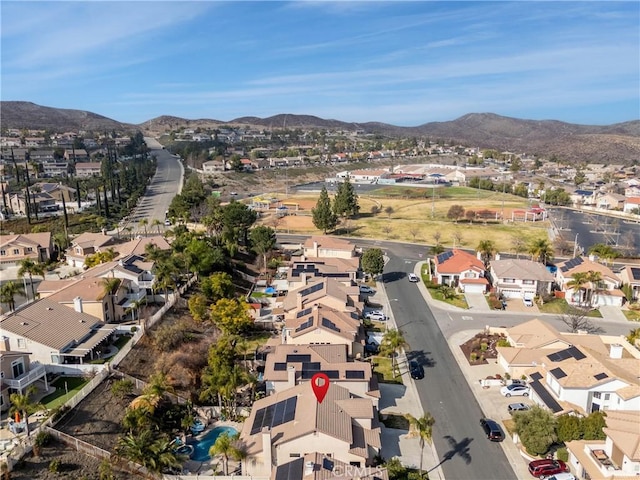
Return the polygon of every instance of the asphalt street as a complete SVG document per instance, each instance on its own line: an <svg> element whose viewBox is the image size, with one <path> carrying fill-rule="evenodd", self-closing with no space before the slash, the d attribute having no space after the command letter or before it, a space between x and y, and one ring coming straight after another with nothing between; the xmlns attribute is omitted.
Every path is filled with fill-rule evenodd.
<svg viewBox="0 0 640 480"><path fill-rule="evenodd" d="M141 219L147 219L149 224L155 219L165 222L165 213L168 209L174 196L181 191L183 175L183 166L176 156L161 148L154 139L144 138L148 146L152 149L150 154L157 157L157 170L145 193L132 213L120 226L121 230L130 226L133 232L140 232L144 229L140 225Z"/></svg>

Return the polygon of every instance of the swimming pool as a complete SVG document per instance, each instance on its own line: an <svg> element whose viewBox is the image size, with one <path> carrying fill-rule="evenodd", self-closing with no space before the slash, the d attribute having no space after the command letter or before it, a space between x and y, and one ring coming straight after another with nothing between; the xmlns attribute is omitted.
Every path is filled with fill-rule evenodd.
<svg viewBox="0 0 640 480"><path fill-rule="evenodd" d="M221 434L227 432L230 436L236 434L237 430L232 427L215 427L204 435L198 442L189 443L194 446L194 451L191 457L191 459L202 462L210 460L209 450L216 440Z"/></svg>

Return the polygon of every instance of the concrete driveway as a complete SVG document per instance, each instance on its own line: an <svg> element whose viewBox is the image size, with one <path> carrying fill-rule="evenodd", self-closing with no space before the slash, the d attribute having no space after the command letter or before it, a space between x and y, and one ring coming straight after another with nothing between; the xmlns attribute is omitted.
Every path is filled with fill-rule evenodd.
<svg viewBox="0 0 640 480"><path fill-rule="evenodd" d="M492 311L483 293L469 293L465 292L464 295L470 310L472 310L475 312L487 312Z"/></svg>

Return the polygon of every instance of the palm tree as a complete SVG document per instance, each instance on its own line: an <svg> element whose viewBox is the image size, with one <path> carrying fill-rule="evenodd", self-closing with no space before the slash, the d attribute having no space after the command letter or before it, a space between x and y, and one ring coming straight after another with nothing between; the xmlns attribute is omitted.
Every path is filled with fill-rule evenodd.
<svg viewBox="0 0 640 480"><path fill-rule="evenodd" d="M626 338L628 342L632 345L636 346L637 343L640 338L640 328L636 328L631 330L630 331Z"/></svg>
<svg viewBox="0 0 640 480"><path fill-rule="evenodd" d="M28 438L29 435L29 425L28 416L36 410L43 407L40 403L31 402L31 398L37 391L36 387L32 385L33 386L28 387L25 393L14 393L10 395L10 404L11 402L10 414L19 413L25 423L25 431Z"/></svg>
<svg viewBox="0 0 640 480"><path fill-rule="evenodd" d="M419 438L421 452L419 469L421 479L423 472L423 452L425 443L431 444L432 440L433 426L435 424L435 420L429 412L424 412L423 416L417 419L408 413L406 416L414 430L418 434Z"/></svg>
<svg viewBox="0 0 640 480"><path fill-rule="evenodd" d="M588 288L586 292L587 302L588 306L593 306L592 304L594 295L602 291L601 284L602 280L602 276L601 272L597 271L588 271L586 280L589 282Z"/></svg>
<svg viewBox="0 0 640 480"><path fill-rule="evenodd" d="M139 222L139 226L143 227L144 228L144 232L145 238L147 235L147 226L149 223L147 219L141 219Z"/></svg>
<svg viewBox="0 0 640 480"><path fill-rule="evenodd" d="M385 332L381 341L380 350L382 354L391 357L392 365L392 373L395 374L396 364L395 357L400 350L408 345L408 344L403 336L402 332L396 329L390 329Z"/></svg>
<svg viewBox="0 0 640 480"><path fill-rule="evenodd" d="M573 275L570 281L565 285L568 287L579 293L579 304L583 306L583 303L586 298L586 294L583 296L583 288L588 281L587 276L588 276L586 272L577 272L573 274Z"/></svg>
<svg viewBox="0 0 640 480"><path fill-rule="evenodd" d="M228 476L228 465L229 457L235 460L241 460L245 455L242 448L241 449L237 442L239 438L239 432L231 436L227 432L223 432L216 440L216 442L210 448L209 452L210 456L223 456L223 472L225 476Z"/></svg>
<svg viewBox="0 0 640 480"><path fill-rule="evenodd" d="M113 314L115 321L115 301L114 297L117 293L122 281L120 278L110 277L101 279L101 283L103 287L103 293L105 296L109 296L111 311Z"/></svg>
<svg viewBox="0 0 640 480"><path fill-rule="evenodd" d="M118 455L141 465L153 472L160 472L168 467L181 467L181 458L174 450L172 441L164 436L158 437L158 433L149 429L145 429L138 435L128 433L119 439L116 447L116 451Z"/></svg>
<svg viewBox="0 0 640 480"><path fill-rule="evenodd" d="M25 258L19 262L20 268L18 271L18 277L21 278L26 274L29 276L29 280L32 297L35 301L35 291L33 283L33 275L42 275L43 267L36 262L29 258Z"/></svg>
<svg viewBox="0 0 640 480"><path fill-rule="evenodd" d="M161 231L160 228L163 224L163 222L158 219L153 219L151 223L151 227L157 227L158 236L159 235L161 235Z"/></svg>
<svg viewBox="0 0 640 480"><path fill-rule="evenodd" d="M25 295L24 287L17 282L12 281L8 281L0 286L0 302L6 303L11 311L15 310L15 296L19 294Z"/></svg>
<svg viewBox="0 0 640 480"><path fill-rule="evenodd" d="M490 240L481 240L476 248L476 252L480 253L486 269L488 268L490 260L495 253L496 249L494 242Z"/></svg>
<svg viewBox="0 0 640 480"><path fill-rule="evenodd" d="M548 240L546 239L537 239L530 244L529 252L532 256L532 260L541 262L546 265L547 261L553 258L553 249Z"/></svg>
<svg viewBox="0 0 640 480"><path fill-rule="evenodd" d="M430 253L433 255L438 255L444 252L445 249L443 245L439 243L437 243L437 244L430 247Z"/></svg>

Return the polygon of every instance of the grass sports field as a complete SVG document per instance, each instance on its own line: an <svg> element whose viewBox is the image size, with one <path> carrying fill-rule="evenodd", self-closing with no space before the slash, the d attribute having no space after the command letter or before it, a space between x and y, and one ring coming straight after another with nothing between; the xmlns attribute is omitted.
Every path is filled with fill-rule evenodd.
<svg viewBox="0 0 640 480"><path fill-rule="evenodd" d="M533 239L548 238L549 221L531 222L511 221L512 211L526 209L530 205L526 199L511 195L462 187L452 187L436 189L434 197L432 189L425 189L406 187L383 187L359 196L360 214L358 218L348 220L339 225L336 232L358 237L406 241L431 245L436 243L436 236L440 235L439 242L446 248L456 247L475 248L481 240L492 240L500 252L515 252L517 243L528 245ZM299 210L295 214L277 219L272 210L261 215L263 223L290 233L322 233L313 226L310 210L315 206L318 196L311 194L287 196L286 201L299 204ZM466 210L494 212L499 218L504 210L504 218L509 220L505 223L493 218L486 221L477 219L469 220L465 217L457 221L449 220L446 215L452 205L460 205ZM375 207L379 213L371 213Z"/></svg>

